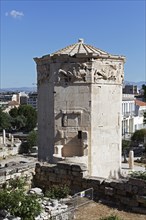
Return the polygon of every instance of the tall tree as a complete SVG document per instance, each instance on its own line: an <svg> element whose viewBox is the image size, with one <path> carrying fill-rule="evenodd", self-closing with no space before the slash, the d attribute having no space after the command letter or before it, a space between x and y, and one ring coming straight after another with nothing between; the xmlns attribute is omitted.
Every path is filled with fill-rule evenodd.
<svg viewBox="0 0 146 220"><path fill-rule="evenodd" d="M1 108L0 109L0 131L4 130L2 129L6 129L6 130L10 128L11 126L11 118L8 113L3 112Z"/></svg>
<svg viewBox="0 0 146 220"><path fill-rule="evenodd" d="M136 130L133 135L132 134L131 140L138 143L144 142L144 138L146 135L146 129L139 129L141 130Z"/></svg>
<svg viewBox="0 0 146 220"><path fill-rule="evenodd" d="M145 125L146 123L146 112L144 112L144 121L143 121Z"/></svg>
<svg viewBox="0 0 146 220"><path fill-rule="evenodd" d="M143 94L144 98L144 101L146 101L146 85L144 84L143 83L142 88L144 92L144 96Z"/></svg>
<svg viewBox="0 0 146 220"><path fill-rule="evenodd" d="M20 116L19 114L18 116L14 118L14 125L16 126L17 130L23 130L25 128L26 124L26 118L22 115Z"/></svg>
<svg viewBox="0 0 146 220"><path fill-rule="evenodd" d="M21 105L18 109L18 113L19 115L23 115L26 119L26 123L25 128L26 131L30 131L34 129L36 127L37 119L37 113L36 111L32 106L28 105Z"/></svg>
<svg viewBox="0 0 146 220"><path fill-rule="evenodd" d="M10 116L14 118L17 117L18 113L18 109L15 107L13 108L9 111Z"/></svg>
<svg viewBox="0 0 146 220"><path fill-rule="evenodd" d="M146 85L144 84L143 83L142 88L144 92L144 95L143 95L145 103L146 101ZM146 124L146 112L144 112L144 118L143 123Z"/></svg>
<svg viewBox="0 0 146 220"><path fill-rule="evenodd" d="M33 131L30 132L27 138L27 141L30 148L32 148L32 147L37 145L37 132L33 130Z"/></svg>
<svg viewBox="0 0 146 220"><path fill-rule="evenodd" d="M14 127L18 130L24 130L28 132L32 130L36 127L37 119L37 113L35 109L31 106L27 105L22 105L18 107L18 109L15 108L10 111L10 115L11 115L13 119L12 123L13 127Z"/></svg>

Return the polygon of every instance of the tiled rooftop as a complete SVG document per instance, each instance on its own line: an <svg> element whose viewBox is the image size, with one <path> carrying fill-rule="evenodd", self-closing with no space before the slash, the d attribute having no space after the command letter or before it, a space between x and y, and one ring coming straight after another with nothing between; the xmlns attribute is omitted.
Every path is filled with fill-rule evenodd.
<svg viewBox="0 0 146 220"><path fill-rule="evenodd" d="M136 105L141 106L146 106L146 102L141 101L137 99L136 98L135 103Z"/></svg>

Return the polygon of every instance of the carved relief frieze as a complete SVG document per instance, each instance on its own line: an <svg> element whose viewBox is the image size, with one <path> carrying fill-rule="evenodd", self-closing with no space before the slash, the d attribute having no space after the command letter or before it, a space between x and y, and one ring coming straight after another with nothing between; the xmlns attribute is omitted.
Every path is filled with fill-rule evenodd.
<svg viewBox="0 0 146 220"><path fill-rule="evenodd" d="M107 62L105 63L100 64L102 63L100 63L94 66L94 83L98 83L99 81L100 80L113 81L116 83L122 83L123 79L123 74L124 76L123 70L122 63L115 63L117 64L113 63L109 63Z"/></svg>
<svg viewBox="0 0 146 220"><path fill-rule="evenodd" d="M88 73L89 75L90 67L85 63L74 63L72 64L64 65L64 63L58 71L58 82L63 82L61 81L68 82L82 81L84 82L86 81L86 77Z"/></svg>
<svg viewBox="0 0 146 220"><path fill-rule="evenodd" d="M46 81L50 80L49 79L50 71L50 65L48 64L43 64L41 65L37 65L37 75L38 85L40 85Z"/></svg>

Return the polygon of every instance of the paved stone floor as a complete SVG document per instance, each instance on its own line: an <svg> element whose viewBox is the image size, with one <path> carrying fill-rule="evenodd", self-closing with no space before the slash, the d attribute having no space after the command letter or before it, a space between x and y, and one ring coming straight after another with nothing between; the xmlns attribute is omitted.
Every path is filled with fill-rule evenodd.
<svg viewBox="0 0 146 220"><path fill-rule="evenodd" d="M26 156L22 155L17 155L15 156L11 156L7 157L4 159L0 159L0 163L2 167L7 163L12 162L18 163L21 162L32 162L37 161L37 158L33 157Z"/></svg>
<svg viewBox="0 0 146 220"><path fill-rule="evenodd" d="M21 162L32 162L37 161L37 158L35 157L26 156L22 155L17 155L15 156L10 156L5 159L0 159L0 163L2 167L3 166L7 163L12 162L18 163ZM129 164L127 163L123 163L121 164L122 170L122 174L125 176L133 170L129 169ZM134 170L132 171L146 171L145 165L141 165L136 163L134 166Z"/></svg>
<svg viewBox="0 0 146 220"><path fill-rule="evenodd" d="M129 164L127 163L122 163L121 165L122 169L121 172L123 176L127 176L130 172L135 171L146 171L146 164L144 165L142 165L139 163L140 164L136 163L134 165L134 169L133 170L129 169Z"/></svg>

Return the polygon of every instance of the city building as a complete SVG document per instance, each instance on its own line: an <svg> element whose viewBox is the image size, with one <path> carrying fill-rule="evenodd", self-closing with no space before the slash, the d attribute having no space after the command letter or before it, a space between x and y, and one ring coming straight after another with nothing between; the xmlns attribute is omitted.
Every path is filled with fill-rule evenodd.
<svg viewBox="0 0 146 220"><path fill-rule="evenodd" d="M88 168L88 174L92 176L107 177L117 177L120 171L121 165L121 127L122 86L124 74L123 68L125 60L125 56L113 55L106 52L86 44L80 39L77 43L62 49L52 54L46 55L40 58L34 58L37 65L38 102L38 145L39 149L38 156L40 161L45 161L52 162L60 160L75 162L81 162L86 164Z"/></svg>
<svg viewBox="0 0 146 220"><path fill-rule="evenodd" d="M134 96L135 95L129 94L123 94L122 99L122 138L125 139L130 139L132 134L137 130L144 128L146 128L146 126L144 123L144 112L146 112L146 102L141 101Z"/></svg>
<svg viewBox="0 0 146 220"><path fill-rule="evenodd" d="M9 101L7 105L5 107L3 111L9 113L10 110L16 107L17 109L20 105L17 101L13 100L14 101Z"/></svg>
<svg viewBox="0 0 146 220"><path fill-rule="evenodd" d="M24 92L20 92L19 94L20 98L20 104L22 105L26 105L27 103L28 98L28 94Z"/></svg>
<svg viewBox="0 0 146 220"><path fill-rule="evenodd" d="M146 102L141 101L137 99L135 101L135 113L134 124L135 130L137 130L141 129L146 128L146 125L144 123L144 112L146 112Z"/></svg>
<svg viewBox="0 0 146 220"><path fill-rule="evenodd" d="M37 109L37 101L38 97L37 99L37 93L35 92L31 93L28 94L27 104L32 106L33 108Z"/></svg>
<svg viewBox="0 0 146 220"><path fill-rule="evenodd" d="M8 102L4 101L0 101L0 108L4 109L3 110L7 108L8 106Z"/></svg>
<svg viewBox="0 0 146 220"><path fill-rule="evenodd" d="M137 95L139 93L137 85L125 85L125 87L123 89L123 93L126 94L132 94Z"/></svg>
<svg viewBox="0 0 146 220"><path fill-rule="evenodd" d="M122 97L122 137L125 139L129 139L134 132L135 130L134 122L135 120L134 121L135 115L135 98L133 94L123 94Z"/></svg>
<svg viewBox="0 0 146 220"><path fill-rule="evenodd" d="M27 105L28 96L21 96L20 99L20 104L23 105Z"/></svg>

